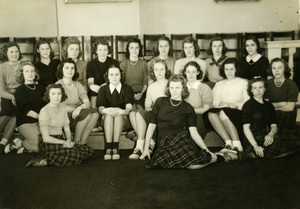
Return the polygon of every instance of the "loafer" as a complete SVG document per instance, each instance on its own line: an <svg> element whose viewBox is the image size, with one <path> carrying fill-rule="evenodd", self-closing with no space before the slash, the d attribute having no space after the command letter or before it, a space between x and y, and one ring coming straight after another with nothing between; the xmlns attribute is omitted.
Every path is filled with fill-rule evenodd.
<svg viewBox="0 0 300 209"><path fill-rule="evenodd" d="M40 167L47 166L47 162L46 159L42 158L33 158L29 160L25 165L26 168L31 167Z"/></svg>
<svg viewBox="0 0 300 209"><path fill-rule="evenodd" d="M112 150L111 149L107 149L105 155L104 156L104 160L111 160L112 158Z"/></svg>
<svg viewBox="0 0 300 209"><path fill-rule="evenodd" d="M119 150L117 149L113 149L112 152L113 153L112 156L112 160L119 160L120 159Z"/></svg>
<svg viewBox="0 0 300 209"><path fill-rule="evenodd" d="M135 149L134 149L133 153L128 157L130 161L131 160L138 160L139 158L142 154L141 150L137 148Z"/></svg>

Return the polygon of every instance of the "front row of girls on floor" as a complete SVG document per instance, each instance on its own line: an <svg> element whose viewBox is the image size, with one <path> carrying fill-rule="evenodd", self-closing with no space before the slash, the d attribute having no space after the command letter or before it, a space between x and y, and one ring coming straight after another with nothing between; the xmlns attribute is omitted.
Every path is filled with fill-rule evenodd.
<svg viewBox="0 0 300 209"><path fill-rule="evenodd" d="M245 40L245 50L248 55L240 60L226 57L226 45L220 37L212 40L207 53L212 56L204 61L198 57L200 52L199 47L193 38L187 36L182 45L182 58L176 61L172 56L172 44L168 37L163 36L158 40L156 56L148 63L142 59L142 46L139 39L133 39L128 42L124 61L120 64L108 56L111 51L109 44L103 39L95 45L96 58L86 65L80 58L80 42L76 39L71 39L66 42L64 52L65 61L53 59L53 53L49 42L42 40L37 43L37 53L39 61L34 65L29 62L19 62L22 56L18 45L12 42L5 45L4 50L5 63L0 64L0 88L1 98L0 131L5 133L0 142L0 154L16 149L18 153L27 152L39 152L39 157L29 161L25 166L66 165L78 164L92 155L93 151L87 144L87 138L99 120L104 129L105 139L105 160L116 160L120 159L119 148L119 141L122 131L132 127L133 131L127 132L126 136L136 140L136 145L129 159L149 159L145 168L161 167L166 168L187 168L196 169L217 161L224 161L262 157L272 158L285 156L293 152L293 148L286 143L295 124L296 113L295 106L298 94L298 86L290 78L290 69L282 58L274 58L269 65L269 61L260 54L259 42L254 36ZM226 143L218 153L211 152L202 140L210 130L214 130ZM16 125L23 139L10 140ZM267 80L268 68L272 78ZM269 100L264 100L266 94ZM73 139L70 132L74 132Z"/></svg>

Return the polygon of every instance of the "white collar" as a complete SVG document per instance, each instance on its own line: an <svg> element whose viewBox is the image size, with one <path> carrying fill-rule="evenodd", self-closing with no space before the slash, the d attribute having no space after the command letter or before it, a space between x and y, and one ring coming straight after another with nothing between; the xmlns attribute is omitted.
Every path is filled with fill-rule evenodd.
<svg viewBox="0 0 300 209"><path fill-rule="evenodd" d="M197 89L198 87L201 83L199 80L195 80L197 81L195 82L194 83L191 87L187 81L187 86L189 90L192 88Z"/></svg>
<svg viewBox="0 0 300 209"><path fill-rule="evenodd" d="M257 53L255 57L253 59L252 58L253 62L257 62L261 57L262 55L258 53ZM248 54L246 57L246 61L249 62L251 61L251 58Z"/></svg>
<svg viewBox="0 0 300 209"><path fill-rule="evenodd" d="M115 89L119 92L117 93L120 93L122 85L120 81L117 87L116 87L111 84L109 84L109 86L111 94L112 94Z"/></svg>

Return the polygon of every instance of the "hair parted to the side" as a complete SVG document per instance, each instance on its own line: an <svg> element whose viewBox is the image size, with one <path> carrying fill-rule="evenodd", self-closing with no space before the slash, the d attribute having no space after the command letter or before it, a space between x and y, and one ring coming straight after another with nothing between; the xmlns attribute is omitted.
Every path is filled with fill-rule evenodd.
<svg viewBox="0 0 300 209"><path fill-rule="evenodd" d="M50 49L50 59L53 59L54 57L55 56L50 43L49 41L45 39L42 39L38 41L37 42L35 46L35 56L34 54L35 58L41 59L40 58L40 52L38 52L39 48L42 44L48 44L48 45Z"/></svg>
<svg viewBox="0 0 300 209"><path fill-rule="evenodd" d="M278 62L279 62L283 63L284 69L284 76L285 78L289 78L291 75L291 70L288 65L288 64L284 59L280 58L275 58L271 60L268 70L271 75L274 76L272 71L272 67L273 63Z"/></svg>
<svg viewBox="0 0 300 209"><path fill-rule="evenodd" d="M196 40L192 37L189 36L185 38L184 39L182 43L181 57L184 58L186 57L186 55L184 51L184 44L187 43L191 43L193 44L195 53L195 57L198 57L200 54L200 48Z"/></svg>
<svg viewBox="0 0 300 209"><path fill-rule="evenodd" d="M259 76L254 76L251 80L250 79L248 83L248 87L247 91L250 97L252 98L253 96L253 94L251 90L252 90L252 85L257 82L261 82L263 83L265 88L266 88L267 84L265 79L263 77ZM264 95L265 97L265 94Z"/></svg>
<svg viewBox="0 0 300 209"><path fill-rule="evenodd" d="M63 102L68 98L65 92L65 90L61 84L49 84L46 88L46 89L43 99L45 101L48 103L50 102L50 96L49 96L51 88L52 89L60 89L62 94L62 97L60 102Z"/></svg>
<svg viewBox="0 0 300 209"><path fill-rule="evenodd" d="M158 39L155 51L155 56L159 56L160 52L159 54L159 42L162 41L167 41L169 45L169 49L168 56L171 57L173 56L173 45L171 41L167 36L164 35L162 36Z"/></svg>
<svg viewBox="0 0 300 209"><path fill-rule="evenodd" d="M123 85L124 81L124 76L123 71L120 67L119 65L111 64L108 68L103 77L104 77L105 80L107 84L109 84L109 80L108 77L109 71L111 68L115 68L119 69L120 75L121 76L120 81Z"/></svg>
<svg viewBox="0 0 300 209"><path fill-rule="evenodd" d="M189 95L189 93L186 80L182 75L174 74L176 75L173 75L169 78L166 88L165 92L168 97L171 97L170 91L169 90L170 82L181 82L182 86L183 86L182 91L182 93L181 94L183 99L187 98Z"/></svg>
<svg viewBox="0 0 300 209"><path fill-rule="evenodd" d="M79 53L77 58L79 59L82 55L83 52L82 51L81 44L77 37L71 37L67 38L63 47L63 58L66 59L68 58L68 47L73 44L75 44L79 46Z"/></svg>
<svg viewBox="0 0 300 209"><path fill-rule="evenodd" d="M228 49L225 44L224 39L220 36L216 36L216 37L212 39L209 45L209 48L207 50L207 54L209 55L213 55L212 48L212 46L213 42L217 41L221 41L223 45L222 51L222 55L225 55L228 50Z"/></svg>
<svg viewBox="0 0 300 209"><path fill-rule="evenodd" d="M157 79L154 72L154 68L155 64L160 63L164 65L165 69L165 78L167 79L171 76L171 72L168 68L166 61L161 59L157 59L153 62L153 66L150 68L149 72L150 78L154 80L155 82Z"/></svg>
<svg viewBox="0 0 300 209"><path fill-rule="evenodd" d="M94 53L96 53L99 45L102 45L107 46L108 52L108 54L111 54L112 52L112 47L110 46L108 41L103 39L102 39L98 41L93 45L93 49Z"/></svg>
<svg viewBox="0 0 300 209"><path fill-rule="evenodd" d="M74 67L75 71L73 76L72 79L74 81L79 77L79 73L77 72L77 68L76 63L70 58L66 58L68 59L63 60L58 67L56 74L57 79L62 79L64 75L63 74L63 68L66 63L74 64Z"/></svg>
<svg viewBox="0 0 300 209"><path fill-rule="evenodd" d="M23 83L25 82L24 77L23 70L24 66L32 66L34 68L35 74L34 82L38 81L40 79L39 72L35 66L29 61L24 61L26 62L22 63L22 67L18 70L17 75L17 80L19 83Z"/></svg>
<svg viewBox="0 0 300 209"><path fill-rule="evenodd" d="M227 58L222 64L220 68L220 76L224 77L222 78L227 78L225 72L225 65L228 64L234 64L236 70L235 77L240 77L241 75L241 71L239 63L237 59L235 58Z"/></svg>
<svg viewBox="0 0 300 209"><path fill-rule="evenodd" d="M20 48L18 44L14 42L10 42L6 43L3 47L3 61L9 61L8 58L7 53L9 48L16 46L19 52L19 56L18 60L21 60L22 58L22 52L21 54Z"/></svg>
<svg viewBox="0 0 300 209"><path fill-rule="evenodd" d="M243 47L243 51L245 55L248 55L248 53L246 49L246 42L249 40L253 40L255 43L257 47L257 53L261 53L265 50L261 48L260 45L259 41L257 37L253 35L250 35L246 37L244 43Z"/></svg>
<svg viewBox="0 0 300 209"><path fill-rule="evenodd" d="M196 79L199 80L201 80L203 77L203 71L201 70L201 66L195 61L191 61L189 62L185 65L183 70L182 73L183 77L187 79L186 72L186 70L188 66L192 66L196 68L198 73L200 74L198 74Z"/></svg>
<svg viewBox="0 0 300 209"><path fill-rule="evenodd" d="M128 59L130 58L129 45L132 43L138 43L139 47L139 52L138 57L143 57L142 49L143 47L141 42L140 39L136 38L133 38L129 40L126 46L125 58Z"/></svg>

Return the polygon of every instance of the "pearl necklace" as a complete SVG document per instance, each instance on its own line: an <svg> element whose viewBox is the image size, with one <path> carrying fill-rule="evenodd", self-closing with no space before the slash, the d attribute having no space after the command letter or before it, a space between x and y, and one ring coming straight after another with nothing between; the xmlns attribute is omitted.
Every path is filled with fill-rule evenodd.
<svg viewBox="0 0 300 209"><path fill-rule="evenodd" d="M180 105L182 101L181 99L180 101L178 104L174 104L172 101L171 97L170 96L170 101L171 105L175 107Z"/></svg>
<svg viewBox="0 0 300 209"><path fill-rule="evenodd" d="M136 65L138 63L138 59L137 61L131 61L130 59L130 63L133 65Z"/></svg>
<svg viewBox="0 0 300 209"><path fill-rule="evenodd" d="M36 85L34 84L33 83L34 87L33 88L26 84L25 85L25 86L32 90L35 90L36 89Z"/></svg>
<svg viewBox="0 0 300 209"><path fill-rule="evenodd" d="M274 78L274 83L276 87L281 87L283 84L285 80L284 78L282 81L275 81L275 80Z"/></svg>

